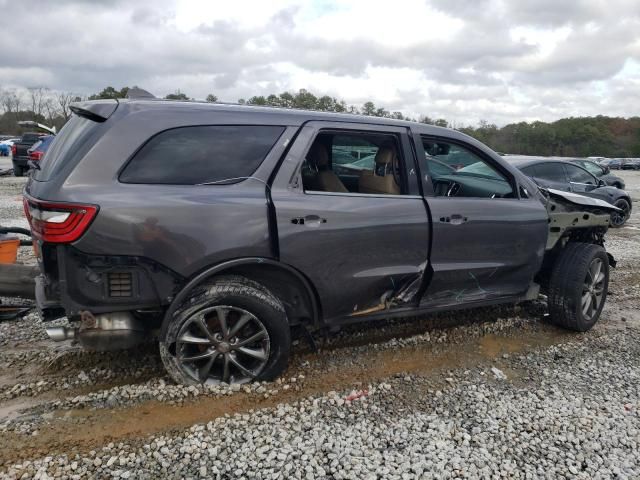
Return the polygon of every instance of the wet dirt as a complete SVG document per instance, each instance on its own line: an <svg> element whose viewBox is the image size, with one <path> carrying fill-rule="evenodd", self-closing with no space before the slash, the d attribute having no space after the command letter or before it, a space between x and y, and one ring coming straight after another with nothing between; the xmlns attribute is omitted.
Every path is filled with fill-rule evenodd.
<svg viewBox="0 0 640 480"><path fill-rule="evenodd" d="M37 437L14 433L5 434L5 440L0 448L0 467L23 459L60 453L69 454L94 450L110 442L125 440L143 440L150 435L182 429L198 423L205 423L221 416L276 406L280 403L290 403L302 398L327 392L366 388L368 384L399 374L413 374L432 378L438 382L444 382L439 373L452 369L463 368L491 367L505 354L513 354L574 340L577 336L544 324L538 324L538 328L513 334L490 334L458 344L431 345L370 352L357 357L350 366L343 368L328 361L322 353L304 355L294 363L298 365L307 361L318 365L310 375L300 367L291 367L284 376L307 375L301 383L287 391L280 389L277 394L267 397L254 393L238 392L228 396L199 398L179 405L150 401L128 408L91 410L72 410L55 412L39 429ZM509 372L507 377L517 377L517 373Z"/></svg>

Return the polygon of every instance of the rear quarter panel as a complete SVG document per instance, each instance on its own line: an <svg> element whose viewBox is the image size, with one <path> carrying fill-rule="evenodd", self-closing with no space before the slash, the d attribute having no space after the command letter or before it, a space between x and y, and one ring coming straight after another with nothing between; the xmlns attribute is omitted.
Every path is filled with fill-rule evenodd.
<svg viewBox="0 0 640 480"><path fill-rule="evenodd" d="M45 200L99 205L99 212L87 232L73 245L86 254L103 255L144 256L162 264L183 276L188 277L209 266L224 260L247 256L272 257L269 231L267 201L265 182L296 129L288 127L251 179L228 185L169 185L125 184L118 181L119 172L129 158L153 135L166 129L192 125L226 125L251 123L247 116L226 114L222 116L211 109L196 111L174 109L167 111L147 109L134 105L128 105L130 112L120 110L106 122L104 134L77 165L62 167L71 170L44 182L30 180L26 190L30 195Z"/></svg>

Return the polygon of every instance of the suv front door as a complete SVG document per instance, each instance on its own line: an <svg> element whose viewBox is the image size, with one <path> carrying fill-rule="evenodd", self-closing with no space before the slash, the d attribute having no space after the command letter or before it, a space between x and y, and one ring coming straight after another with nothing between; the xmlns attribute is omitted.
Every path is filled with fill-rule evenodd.
<svg viewBox="0 0 640 480"><path fill-rule="evenodd" d="M426 208L419 190L413 155L406 128L388 126L314 121L306 124L301 130L281 166L272 184L271 195L275 208L280 260L295 268L309 278L318 292L324 318L329 321L351 316L358 316L419 303L418 292L427 262L429 245L429 223Z"/></svg>
<svg viewBox="0 0 640 480"><path fill-rule="evenodd" d="M525 189L519 189L514 175L478 149L459 141L440 137L416 136L415 141L423 187L433 222L430 259L433 276L420 305L427 307L441 307L518 296L526 292L541 264L546 244L548 215L545 208L537 198L529 198Z"/></svg>

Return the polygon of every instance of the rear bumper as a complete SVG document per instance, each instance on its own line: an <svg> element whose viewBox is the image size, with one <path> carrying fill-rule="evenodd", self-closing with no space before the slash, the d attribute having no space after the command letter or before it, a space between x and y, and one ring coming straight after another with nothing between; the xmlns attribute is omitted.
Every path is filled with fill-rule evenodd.
<svg viewBox="0 0 640 480"><path fill-rule="evenodd" d="M65 311L58 298L50 298L51 293L48 292L47 278L42 274L37 276L35 280L35 296L37 309L44 321L54 320L54 319L59 318L65 315Z"/></svg>
<svg viewBox="0 0 640 480"><path fill-rule="evenodd" d="M40 263L42 274L36 278L36 304L44 320L51 320L65 315L70 318L79 316L81 312L88 311L95 315L117 311L130 311L162 308L170 303L175 292L184 283L184 279L162 266L142 257L106 256L93 256L81 252L69 245L46 245L41 245L42 259Z"/></svg>

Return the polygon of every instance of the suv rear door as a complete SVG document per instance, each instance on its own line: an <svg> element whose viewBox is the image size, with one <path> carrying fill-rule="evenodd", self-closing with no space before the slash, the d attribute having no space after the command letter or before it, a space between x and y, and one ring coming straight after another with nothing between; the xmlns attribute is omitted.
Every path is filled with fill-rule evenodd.
<svg viewBox="0 0 640 480"><path fill-rule="evenodd" d="M432 245L430 259L433 275L420 305L430 308L485 301L522 295L526 292L541 264L546 244L548 215L545 208L537 198L529 198L525 189L519 187L514 175L506 168L476 147L455 139L415 135L415 141L423 187L432 219ZM465 158L464 167L459 167L461 157Z"/></svg>
<svg viewBox="0 0 640 480"><path fill-rule="evenodd" d="M306 124L301 130L282 164L272 185L271 194L275 207L280 260L296 268L311 280L319 295L324 318L328 320L373 313L379 310L418 302L418 291L427 262L429 245L429 222L425 204L419 190L413 154L406 128L376 125L313 121ZM399 161L385 164L390 152L395 153ZM363 193L365 186L368 192L379 189L378 193Z"/></svg>

